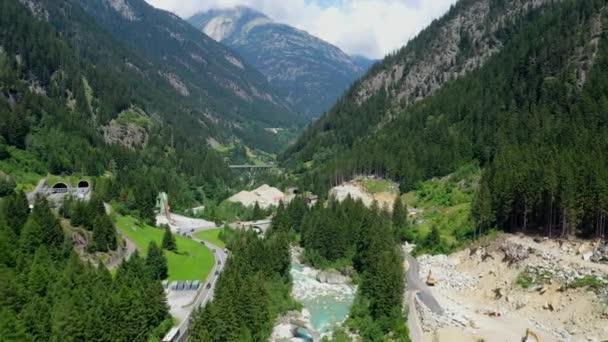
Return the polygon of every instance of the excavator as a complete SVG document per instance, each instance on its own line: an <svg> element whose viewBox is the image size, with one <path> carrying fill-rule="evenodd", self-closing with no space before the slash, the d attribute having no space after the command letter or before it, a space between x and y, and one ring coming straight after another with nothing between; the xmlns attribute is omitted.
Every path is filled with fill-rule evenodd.
<svg viewBox="0 0 608 342"><path fill-rule="evenodd" d="M526 334L522 341L525 342L542 342L539 336L528 328L526 331Z"/></svg>
<svg viewBox="0 0 608 342"><path fill-rule="evenodd" d="M429 271L426 281L426 284L429 286L435 286L436 282L437 281L433 278L432 277L431 271Z"/></svg>

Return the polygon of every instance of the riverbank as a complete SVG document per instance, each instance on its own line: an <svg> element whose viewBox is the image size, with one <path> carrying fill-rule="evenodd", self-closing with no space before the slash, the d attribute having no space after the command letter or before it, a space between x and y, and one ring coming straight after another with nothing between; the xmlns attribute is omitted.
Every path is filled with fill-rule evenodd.
<svg viewBox="0 0 608 342"><path fill-rule="evenodd" d="M300 257L303 249L296 247L292 247L291 252L292 257L291 272L293 280L292 296L303 304L304 309L298 313L291 312L279 319L273 336L279 340L297 341L302 340L294 336L297 327L294 322L303 322L309 324L321 336L330 336L334 329L342 324L347 318L356 293L356 288L351 279L336 272L321 271L302 264Z"/></svg>

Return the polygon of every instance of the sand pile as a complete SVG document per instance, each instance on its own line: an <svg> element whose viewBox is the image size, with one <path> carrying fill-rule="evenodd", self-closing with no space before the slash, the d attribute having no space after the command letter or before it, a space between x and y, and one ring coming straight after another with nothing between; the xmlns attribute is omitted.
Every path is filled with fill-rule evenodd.
<svg viewBox="0 0 608 342"><path fill-rule="evenodd" d="M258 203L261 208L267 208L271 206L277 206L279 202L284 200L285 196L283 192L276 188L270 186L265 184L252 191L242 191L234 195L227 200L235 203L240 203L247 207L254 206L256 202Z"/></svg>

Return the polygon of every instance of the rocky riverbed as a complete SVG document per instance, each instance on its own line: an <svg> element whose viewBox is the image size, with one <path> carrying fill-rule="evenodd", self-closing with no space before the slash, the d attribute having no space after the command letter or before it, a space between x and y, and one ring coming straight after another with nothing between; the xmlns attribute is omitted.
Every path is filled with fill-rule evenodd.
<svg viewBox="0 0 608 342"><path fill-rule="evenodd" d="M356 286L352 284L351 279L337 271L320 271L304 265L300 262L301 248L292 248L292 265L291 272L293 279L293 288L292 293L295 298L303 304L304 308L298 319L308 322L322 335L329 335L335 327L340 324L346 319L356 293ZM275 333L273 337L278 338L281 334L284 339L293 336L287 320L282 317L275 328ZM289 313L292 317L295 313Z"/></svg>

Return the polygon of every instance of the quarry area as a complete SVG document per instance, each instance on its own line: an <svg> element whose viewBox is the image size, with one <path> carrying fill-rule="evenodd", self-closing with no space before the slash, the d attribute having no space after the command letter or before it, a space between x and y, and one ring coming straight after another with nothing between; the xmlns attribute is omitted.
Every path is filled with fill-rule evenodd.
<svg viewBox="0 0 608 342"><path fill-rule="evenodd" d="M239 203L246 207L254 207L256 201L261 208L265 209L271 206L277 206L280 201L289 201L281 190L265 184L252 191L242 191L227 199L229 201L235 203Z"/></svg>
<svg viewBox="0 0 608 342"><path fill-rule="evenodd" d="M429 309L423 302L418 290L410 291L410 316L416 321L414 330L418 330L421 341L608 341L608 245L602 242L537 238L520 235L503 234L450 255L424 256L417 257L418 276L429 285L430 292L442 308L441 313ZM412 304L417 308L413 313Z"/></svg>
<svg viewBox="0 0 608 342"><path fill-rule="evenodd" d="M358 177L353 180L332 188L329 194L334 197L339 201L342 201L349 196L356 200L360 200L369 208L375 200L380 208L384 207L391 210L395 199L399 192L397 183L371 176L366 177Z"/></svg>

